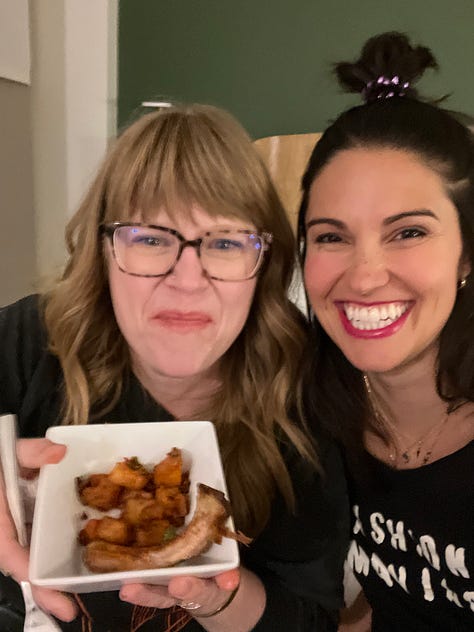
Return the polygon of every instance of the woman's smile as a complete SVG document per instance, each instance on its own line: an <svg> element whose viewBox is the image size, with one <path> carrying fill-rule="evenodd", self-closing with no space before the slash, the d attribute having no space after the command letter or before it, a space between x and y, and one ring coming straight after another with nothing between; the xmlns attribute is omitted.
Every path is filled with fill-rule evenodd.
<svg viewBox="0 0 474 632"><path fill-rule="evenodd" d="M370 338L390 336L399 331L406 321L414 303L413 301L400 301L368 304L360 303L337 301L336 304L343 326L348 334L360 338Z"/></svg>

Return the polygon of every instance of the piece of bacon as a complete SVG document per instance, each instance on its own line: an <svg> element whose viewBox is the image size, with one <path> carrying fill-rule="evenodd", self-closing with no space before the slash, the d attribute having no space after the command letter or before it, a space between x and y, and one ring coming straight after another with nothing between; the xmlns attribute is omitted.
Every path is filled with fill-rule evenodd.
<svg viewBox="0 0 474 632"><path fill-rule="evenodd" d="M195 513L184 531L168 543L161 546L141 547L116 545L100 540L89 543L85 548L83 557L86 566L93 572L112 572L170 567L182 561L203 553L215 542L220 542L222 537L226 532L225 523L230 514L230 505L222 492L203 484L199 482Z"/></svg>

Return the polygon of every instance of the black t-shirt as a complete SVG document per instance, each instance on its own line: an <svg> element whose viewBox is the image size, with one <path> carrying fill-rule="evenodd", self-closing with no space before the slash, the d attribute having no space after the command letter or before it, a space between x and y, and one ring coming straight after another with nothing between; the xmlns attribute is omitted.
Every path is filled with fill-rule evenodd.
<svg viewBox="0 0 474 632"><path fill-rule="evenodd" d="M394 470L367 453L367 470L350 479L350 495L353 508L353 536L348 559L373 609L373 631L381 632L474 632L474 440L453 454L421 467L407 470Z"/></svg>
<svg viewBox="0 0 474 632"><path fill-rule="evenodd" d="M320 477L290 449L285 450L285 458L294 485L297 502L296 514L291 514L280 496L275 499L270 520L263 532L249 547L243 547L240 552L242 563L257 574L265 585L267 596L266 610L254 630L261 632L323 632L335 630L335 616L342 602L342 564L346 553L349 530L349 515L344 474L339 452L331 442L321 436L320 455L326 476ZM36 297L29 297L0 311L0 339L3 347L0 359L0 414L12 413L17 415L22 435L26 437L43 436L48 427L59 423L60 415L62 374L58 361L46 350L46 336L39 317ZM179 608L164 610L135 607L120 600L117 592L79 594L88 615L80 615L72 624L60 623L61 629L67 632L131 632L160 632L166 630L193 632L204 629ZM147 395L132 374L116 408L95 422L164 421L171 419L170 415ZM21 592L11 579L3 578L0 582L0 630L20 631L22 626L7 628L8 614L1 606L1 591L17 609L22 610Z"/></svg>

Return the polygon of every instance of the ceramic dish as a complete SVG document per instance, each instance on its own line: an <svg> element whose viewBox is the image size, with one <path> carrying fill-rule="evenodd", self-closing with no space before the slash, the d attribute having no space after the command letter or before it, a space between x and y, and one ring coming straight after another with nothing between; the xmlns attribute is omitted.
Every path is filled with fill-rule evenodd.
<svg viewBox="0 0 474 632"><path fill-rule="evenodd" d="M238 544L230 538L223 538L221 545L213 544L207 552L170 568L97 574L89 571L82 562L82 548L76 539L85 507L80 503L76 490L75 479L79 476L110 471L116 462L135 455L145 466L157 463L174 447L182 449L184 462L190 466L190 492L191 508L186 521L191 519L195 508L197 483L202 483L227 493L214 425L206 421L190 422L168 422L113 424L51 427L45 435L51 440L68 446L67 454L60 463L43 467L40 473L33 525L30 561L30 581L37 585L69 592L93 592L119 589L122 584L140 582L166 585L172 577L179 575L211 576L239 566ZM233 530L231 519L227 525Z"/></svg>

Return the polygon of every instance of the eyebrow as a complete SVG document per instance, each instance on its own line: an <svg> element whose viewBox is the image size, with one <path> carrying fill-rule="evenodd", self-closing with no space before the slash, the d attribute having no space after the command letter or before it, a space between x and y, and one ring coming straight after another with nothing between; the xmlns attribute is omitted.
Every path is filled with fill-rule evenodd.
<svg viewBox="0 0 474 632"><path fill-rule="evenodd" d="M306 230L315 225L322 224L329 224L341 229L345 228L345 223L341 221L331 218L316 218L318 219L313 219L306 223Z"/></svg>
<svg viewBox="0 0 474 632"><path fill-rule="evenodd" d="M392 216L387 217L383 221L384 226L390 225L402 219L410 217L431 217L439 221L439 219L434 212L429 210L419 209L417 210L405 211ZM343 229L347 226L342 221L327 217L315 218L306 223L306 230L315 225L324 224L328 224L340 229Z"/></svg>
<svg viewBox="0 0 474 632"><path fill-rule="evenodd" d="M404 212L388 217L383 221L383 225L389 225L394 223L401 219L409 217L419 217L417 216L426 217L431 217L438 221L440 220L435 213L429 210L421 209L417 210L413 210Z"/></svg>

